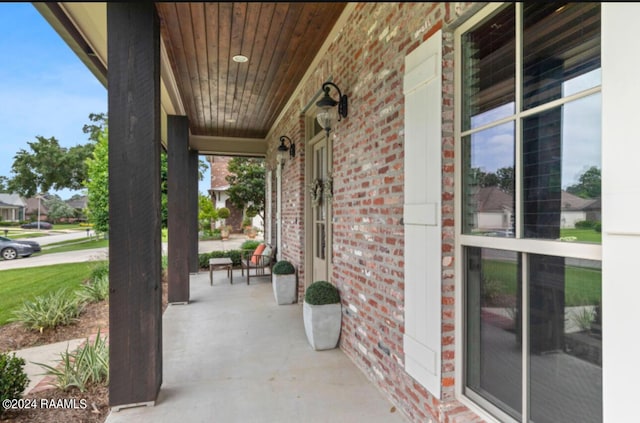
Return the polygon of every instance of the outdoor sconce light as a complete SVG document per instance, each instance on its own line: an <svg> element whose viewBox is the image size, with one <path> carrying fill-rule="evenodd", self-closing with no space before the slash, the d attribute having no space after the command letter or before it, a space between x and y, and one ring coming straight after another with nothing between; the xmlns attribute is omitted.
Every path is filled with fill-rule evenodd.
<svg viewBox="0 0 640 423"><path fill-rule="evenodd" d="M324 82L321 89L324 91L324 96L316 102L317 107L322 110L317 114L317 120L321 127L327 131L327 135L331 129L334 118L332 108L338 106L337 115L338 113L337 121L347 117L348 111L348 101L347 96L342 94L338 86L331 82ZM338 101L335 100L329 95L330 87L334 87L338 94Z"/></svg>
<svg viewBox="0 0 640 423"><path fill-rule="evenodd" d="M277 149L279 159L282 162L282 164L288 150L290 158L295 158L295 144L289 137L285 136L280 136L280 144ZM285 140L289 140L289 148L285 144Z"/></svg>

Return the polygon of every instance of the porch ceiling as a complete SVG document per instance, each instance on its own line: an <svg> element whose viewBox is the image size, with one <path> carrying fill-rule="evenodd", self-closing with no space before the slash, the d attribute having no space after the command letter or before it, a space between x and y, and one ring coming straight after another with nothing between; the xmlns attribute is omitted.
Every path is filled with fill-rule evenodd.
<svg viewBox="0 0 640 423"><path fill-rule="evenodd" d="M202 153L252 154L266 151L265 138L303 77L348 3L318 3L298 2L276 3L172 3L158 2L156 6L160 19L162 42L162 104L165 114L187 114L190 123L191 145ZM102 83L106 85L107 60L106 35L106 3L32 3ZM236 63L232 57L240 54L249 58L246 63Z"/></svg>

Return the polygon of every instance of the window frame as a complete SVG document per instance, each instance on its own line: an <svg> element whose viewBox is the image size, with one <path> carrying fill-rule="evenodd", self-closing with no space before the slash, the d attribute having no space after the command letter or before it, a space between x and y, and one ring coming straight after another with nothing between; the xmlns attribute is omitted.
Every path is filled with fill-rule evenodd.
<svg viewBox="0 0 640 423"><path fill-rule="evenodd" d="M488 4L453 31L455 59L454 76L454 96L455 186L454 205L456 212L455 225L456 337L456 386L455 390L456 396L462 403L489 421L498 421L495 416L499 416L502 421L516 421L510 416L494 406L472 394L465 393L465 361L466 341L465 324L466 320L465 247L476 247L506 250L522 254L522 274L523 286L528 288L529 255L533 254L592 260L602 262L602 244L560 241L535 238L523 238L522 174L523 164L522 133L522 122L525 118L569 103L602 92L602 80L599 86L536 106L530 109L522 110L522 76L523 69L522 52L522 3L515 3L516 22L515 35L516 60L515 67L515 113L511 116L500 119L485 125L462 131L462 35L480 24L492 14L500 9L513 3L502 2ZM491 237L463 234L462 153L462 138L499 125L514 122L515 132L515 172L514 176L515 206L514 215L516 219L515 238ZM528 403L525 398L529 393L528 387L529 323L529 306L528 289L522 289L523 345L523 400L522 417L529 416ZM487 410L494 414L488 414Z"/></svg>

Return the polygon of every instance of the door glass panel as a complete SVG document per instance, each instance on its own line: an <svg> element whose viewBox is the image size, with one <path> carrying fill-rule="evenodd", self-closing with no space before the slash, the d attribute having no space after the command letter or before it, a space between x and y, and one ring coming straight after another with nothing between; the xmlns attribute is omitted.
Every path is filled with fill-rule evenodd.
<svg viewBox="0 0 640 423"><path fill-rule="evenodd" d="M323 260L325 259L325 248L326 244L325 231L325 223L316 223L316 257Z"/></svg>
<svg viewBox="0 0 640 423"><path fill-rule="evenodd" d="M530 255L529 266L530 339L529 346L531 420L537 423L576 422L574 423L602 422L602 325L601 262L588 260L536 255Z"/></svg>
<svg viewBox="0 0 640 423"><path fill-rule="evenodd" d="M468 234L490 236L515 237L515 217L514 179L515 157L514 153L515 135L514 122L508 122L501 125L478 132L463 138L463 161L465 165L463 171L463 233Z"/></svg>
<svg viewBox="0 0 640 423"><path fill-rule="evenodd" d="M467 296L466 301L466 346L465 389L473 391L515 418L521 416L522 398L522 352L520 315L521 311L521 278L520 253L475 247L465 247Z"/></svg>

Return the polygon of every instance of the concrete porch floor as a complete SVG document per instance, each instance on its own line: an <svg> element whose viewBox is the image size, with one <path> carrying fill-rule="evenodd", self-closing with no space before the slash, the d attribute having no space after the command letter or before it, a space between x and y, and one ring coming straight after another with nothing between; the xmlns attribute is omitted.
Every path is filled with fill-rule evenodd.
<svg viewBox="0 0 640 423"><path fill-rule="evenodd" d="M155 405L111 411L106 423L145 422L218 422L223 423L324 422L346 422L390 423L407 421L347 357L340 349L313 351L306 340L302 318L302 304L278 306L275 302L269 277L252 279L250 287L237 270L234 274L234 284L230 286L225 271L214 271L214 286L209 285L208 272L191 275L191 301L189 305L170 305L163 315L163 383Z"/></svg>

